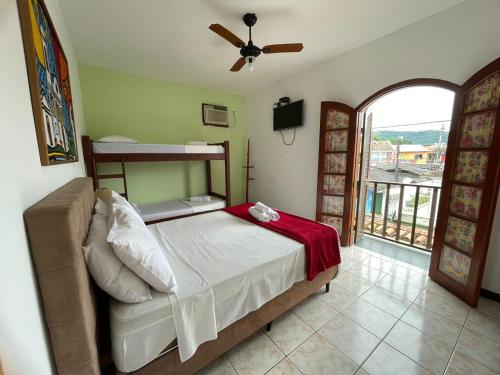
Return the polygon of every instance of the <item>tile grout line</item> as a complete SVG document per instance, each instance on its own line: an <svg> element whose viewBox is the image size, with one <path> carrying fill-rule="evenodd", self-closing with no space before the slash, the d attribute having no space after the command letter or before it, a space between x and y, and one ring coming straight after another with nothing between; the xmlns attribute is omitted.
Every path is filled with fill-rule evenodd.
<svg viewBox="0 0 500 375"><path fill-rule="evenodd" d="M378 337L371 332L354 321L346 315L341 313L350 305L359 300L364 301L364 300L360 298L375 286L377 281L373 282L367 280L366 282L371 284L369 288L368 288L345 306L340 310L338 310L339 314L347 318L360 327L376 337L380 340L378 344L375 347L360 365L353 361L345 352L340 349L335 345L331 343L327 340L333 346L342 353L355 364L358 366L354 374L358 373L361 369L363 372L362 366L366 360L380 344L383 340ZM336 286L345 290L351 294L354 293L348 289L338 285ZM384 312L385 311L367 301L365 301L371 305ZM365 258L359 260L353 263L361 264ZM320 329L333 320L338 314L326 323ZM352 275L359 279L366 280L356 276L350 273ZM368 266L370 265L365 265L366 267L374 269L375 268ZM389 273L385 273L383 277L379 279L379 280L386 276ZM368 254L367 257L372 255ZM348 270L344 271L349 273ZM393 325L390 329L392 330ZM378 271L383 271L382 269ZM398 322L396 321L395 325ZM377 258L380 259L382 258ZM388 314L391 315L393 314Z"/></svg>
<svg viewBox="0 0 500 375"><path fill-rule="evenodd" d="M456 350L456 348L461 337L466 323L471 311L471 309L469 309L465 320L461 327L460 332L454 345L451 352L446 365L445 367L445 371L444 371L446 374L446 371L449 367L451 363L451 359Z"/></svg>
<svg viewBox="0 0 500 375"><path fill-rule="evenodd" d="M413 301L406 309L403 313L400 318L399 317L376 346L369 354L365 359L360 366L361 370L363 368L362 367L372 355L380 345L382 342L389 346L419 366L427 371L429 371L419 363L410 358L403 353L401 352L397 349L393 347L388 343L384 341L385 339L396 325L401 321L401 317L405 315L408 310L410 309L413 304ZM418 295L415 300L419 298L420 294L426 289L424 288ZM392 316L394 315L390 314L388 314ZM380 309L383 311L385 310ZM365 371L364 368L363 371Z"/></svg>

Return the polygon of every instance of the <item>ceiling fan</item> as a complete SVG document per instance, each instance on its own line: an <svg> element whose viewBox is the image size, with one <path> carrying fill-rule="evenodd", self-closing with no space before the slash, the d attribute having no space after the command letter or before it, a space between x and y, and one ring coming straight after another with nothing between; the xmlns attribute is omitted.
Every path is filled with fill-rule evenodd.
<svg viewBox="0 0 500 375"><path fill-rule="evenodd" d="M257 15L252 13L248 13L243 16L244 24L249 27L249 40L246 45L241 39L223 26L219 24L213 24L209 26L209 29L216 33L220 36L225 39L236 47L240 48L240 53L242 57L237 60L235 64L231 67L230 71L235 72L240 71L243 66L248 62L248 69L252 72L254 67L253 64L255 60L261 53L265 54L291 52L300 52L303 48L303 43L279 44L267 45L261 48L253 44L251 36L251 29L257 21Z"/></svg>

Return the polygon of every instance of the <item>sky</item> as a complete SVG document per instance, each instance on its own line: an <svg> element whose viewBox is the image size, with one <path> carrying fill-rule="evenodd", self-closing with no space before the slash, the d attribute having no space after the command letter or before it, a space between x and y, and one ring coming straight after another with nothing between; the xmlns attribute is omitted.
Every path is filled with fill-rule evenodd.
<svg viewBox="0 0 500 375"><path fill-rule="evenodd" d="M449 131L453 105L454 93L448 90L434 87L423 87L412 87L398 90L379 99L369 107L368 112L373 111L373 129L388 130L395 131L402 130L407 131L440 130L444 122L445 127L445 131ZM429 124L424 124L396 127L392 127L393 125L412 124L433 121L440 121L439 123Z"/></svg>

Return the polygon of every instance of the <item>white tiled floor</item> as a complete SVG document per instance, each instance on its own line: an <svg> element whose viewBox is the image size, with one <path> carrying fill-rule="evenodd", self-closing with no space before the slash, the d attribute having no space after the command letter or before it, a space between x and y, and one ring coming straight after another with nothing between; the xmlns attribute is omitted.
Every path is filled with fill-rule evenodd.
<svg viewBox="0 0 500 375"><path fill-rule="evenodd" d="M465 304L431 281L421 269L359 247L341 249L343 263L338 277L332 281L330 292L320 291L274 322L270 332L260 331L203 370L200 374L233 375L270 375L377 374L480 374L491 375L500 374L500 303L482 298L477 309L471 309Z"/></svg>

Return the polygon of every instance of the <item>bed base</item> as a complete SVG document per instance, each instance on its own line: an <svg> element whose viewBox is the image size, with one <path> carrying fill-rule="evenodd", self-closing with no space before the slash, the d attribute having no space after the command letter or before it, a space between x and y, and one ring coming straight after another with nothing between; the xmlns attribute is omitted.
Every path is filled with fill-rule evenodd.
<svg viewBox="0 0 500 375"><path fill-rule="evenodd" d="M218 357L232 348L264 327L271 327L271 322L317 291L323 286L328 284L336 276L338 269L336 265L319 274L312 282L305 280L294 284L290 289L265 304L257 310L252 312L218 333L218 339L207 342L198 347L196 354L183 364L180 360L177 348L172 350L140 369L129 374L139 375L192 374L200 370ZM117 372L122 375L125 373Z"/></svg>

